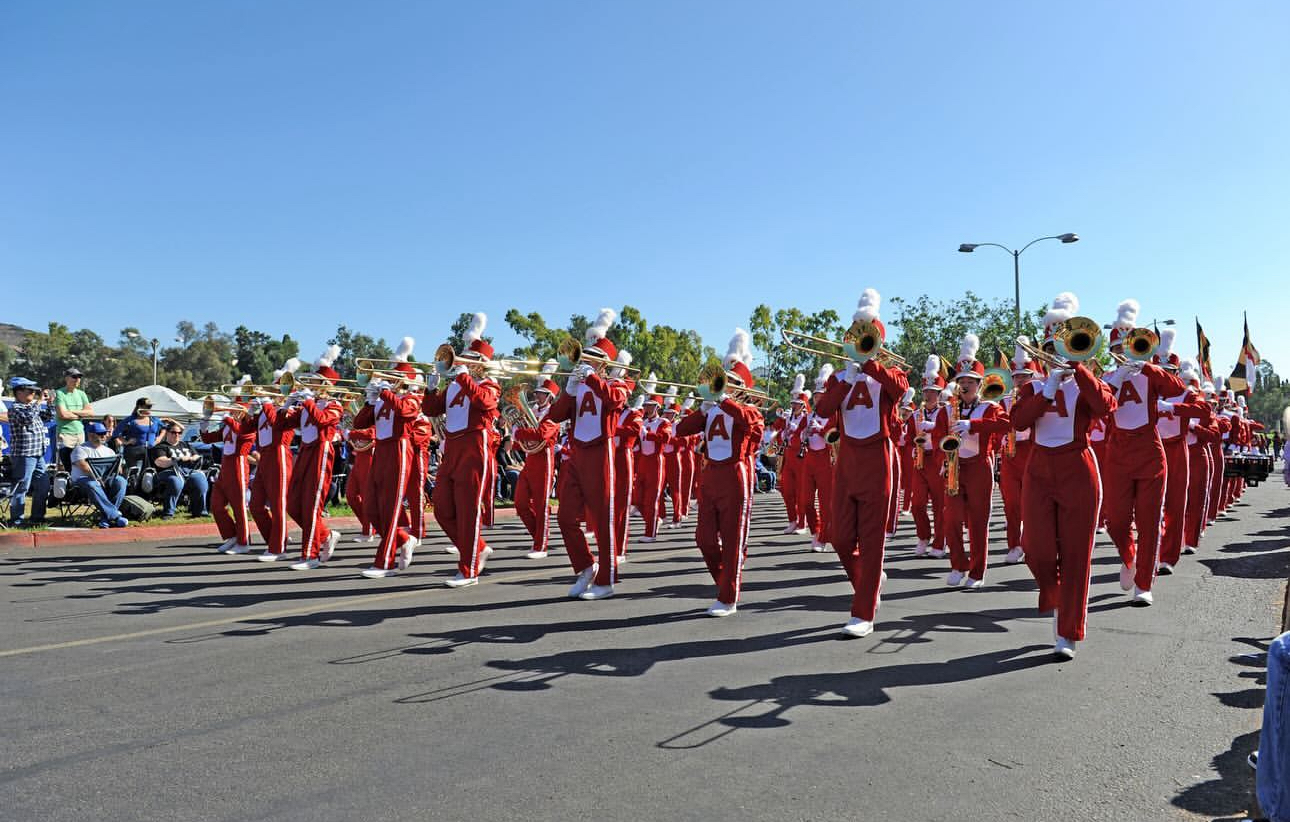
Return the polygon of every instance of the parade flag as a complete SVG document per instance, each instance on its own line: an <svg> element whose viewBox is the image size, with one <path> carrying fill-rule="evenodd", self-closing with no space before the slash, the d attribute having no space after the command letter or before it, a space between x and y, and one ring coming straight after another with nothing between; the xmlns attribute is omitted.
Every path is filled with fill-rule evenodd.
<svg viewBox="0 0 1290 822"><path fill-rule="evenodd" d="M1259 354L1250 339L1247 316L1245 317L1243 341L1237 363L1228 381L1230 389L1238 393L1243 393L1248 396L1255 388L1257 375L1256 368L1260 361Z"/></svg>
<svg viewBox="0 0 1290 822"><path fill-rule="evenodd" d="M1204 378L1213 382L1213 371L1210 356L1210 343L1197 317L1196 320L1196 331L1198 354L1197 358L1200 365Z"/></svg>

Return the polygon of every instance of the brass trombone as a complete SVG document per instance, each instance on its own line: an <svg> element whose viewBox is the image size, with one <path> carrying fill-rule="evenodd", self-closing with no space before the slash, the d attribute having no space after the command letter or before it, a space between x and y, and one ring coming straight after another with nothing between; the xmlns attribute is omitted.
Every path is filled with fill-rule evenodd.
<svg viewBox="0 0 1290 822"><path fill-rule="evenodd" d="M595 355L584 353L584 348L572 337L568 337L558 345L557 358L565 363L575 367L585 361L594 367L613 368L622 368L625 372L639 375L640 371L638 367L624 365L601 355Z"/></svg>
<svg viewBox="0 0 1290 822"><path fill-rule="evenodd" d="M1069 362L1083 362L1096 357L1102 345L1103 339L1101 326L1089 317L1076 316L1057 324L1053 333L1055 351L1059 357Z"/></svg>
<svg viewBox="0 0 1290 822"><path fill-rule="evenodd" d="M1158 334L1150 328L1141 327L1132 329L1126 336L1123 347L1125 352L1123 356L1128 360L1143 362L1149 361L1159 348L1160 342Z"/></svg>
<svg viewBox="0 0 1290 822"><path fill-rule="evenodd" d="M863 362L876 356L880 363L905 370L910 366L902 357L881 345L882 341L873 324L857 321L845 334L842 342L820 337L789 329L781 329L781 336L784 343L793 349L816 356L832 359L845 364L854 361ZM835 347L840 350L829 350L813 347L800 341ZM873 353L876 346L877 352Z"/></svg>
<svg viewBox="0 0 1290 822"><path fill-rule="evenodd" d="M732 384L730 380L731 374L719 365L715 366L707 366L699 373L700 384L706 384L710 393L714 397L723 393L738 393L746 403L763 410L773 410L779 402L765 392L745 386L741 382Z"/></svg>
<svg viewBox="0 0 1290 822"><path fill-rule="evenodd" d="M1007 369L999 368L986 369L980 392L981 398L988 401L997 401L1005 395L1011 393L1014 387L1011 373Z"/></svg>

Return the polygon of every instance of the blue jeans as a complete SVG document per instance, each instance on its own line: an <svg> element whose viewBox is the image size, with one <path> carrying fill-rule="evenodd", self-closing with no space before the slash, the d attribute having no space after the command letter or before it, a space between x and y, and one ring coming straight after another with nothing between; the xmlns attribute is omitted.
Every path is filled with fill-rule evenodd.
<svg viewBox="0 0 1290 822"><path fill-rule="evenodd" d="M32 494L32 508L30 521L40 521L45 518L50 479L43 455L35 456L11 456L11 480L15 483L11 497L10 518L15 521L22 519L28 492Z"/></svg>
<svg viewBox="0 0 1290 822"><path fill-rule="evenodd" d="M126 494L126 479L118 475L108 478L105 485L97 480L87 477L81 477L74 481L73 485L82 490L99 510L105 520L110 522L121 516L119 507Z"/></svg>
<svg viewBox="0 0 1290 822"><path fill-rule="evenodd" d="M1257 769L1257 796L1263 813L1274 822L1285 822L1290 819L1290 631L1276 638L1269 646L1265 702Z"/></svg>
<svg viewBox="0 0 1290 822"><path fill-rule="evenodd" d="M158 475L157 491L162 495L163 505L162 516L174 516L181 494L187 493L190 516L206 516L206 502L209 485L208 479L203 472L194 470L185 478L174 472L164 472Z"/></svg>

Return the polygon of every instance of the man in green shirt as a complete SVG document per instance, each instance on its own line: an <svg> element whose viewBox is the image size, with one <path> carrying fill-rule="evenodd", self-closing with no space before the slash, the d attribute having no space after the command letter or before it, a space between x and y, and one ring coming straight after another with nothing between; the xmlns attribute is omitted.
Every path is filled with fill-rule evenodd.
<svg viewBox="0 0 1290 822"><path fill-rule="evenodd" d="M83 375L79 369L74 367L64 370L65 386L57 390L55 396L57 424L57 433L59 444L59 462L67 465L72 449L85 442L83 420L93 418L94 412L86 394L80 387Z"/></svg>

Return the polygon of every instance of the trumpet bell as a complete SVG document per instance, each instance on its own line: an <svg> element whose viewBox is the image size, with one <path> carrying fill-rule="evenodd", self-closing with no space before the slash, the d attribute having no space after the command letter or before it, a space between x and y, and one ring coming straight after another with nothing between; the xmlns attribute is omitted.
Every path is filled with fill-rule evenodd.
<svg viewBox="0 0 1290 822"><path fill-rule="evenodd" d="M1089 317L1074 317L1059 324L1053 331L1054 348L1059 357L1071 362L1082 362L1094 358L1099 353L1103 339L1101 326Z"/></svg>
<svg viewBox="0 0 1290 822"><path fill-rule="evenodd" d="M1011 374L1008 370L1000 368L991 368L986 370L980 392L982 398L989 401L994 401L999 399L1003 396L1012 392L1014 385Z"/></svg>
<svg viewBox="0 0 1290 822"><path fill-rule="evenodd" d="M859 362L864 362L876 355L881 349L885 336L879 326L871 321L856 320L844 334L843 347L851 358Z"/></svg>
<svg viewBox="0 0 1290 822"><path fill-rule="evenodd" d="M1155 355L1160 343L1159 336L1151 328L1135 328L1126 335L1124 346L1124 354L1127 359L1142 362L1148 361Z"/></svg>

